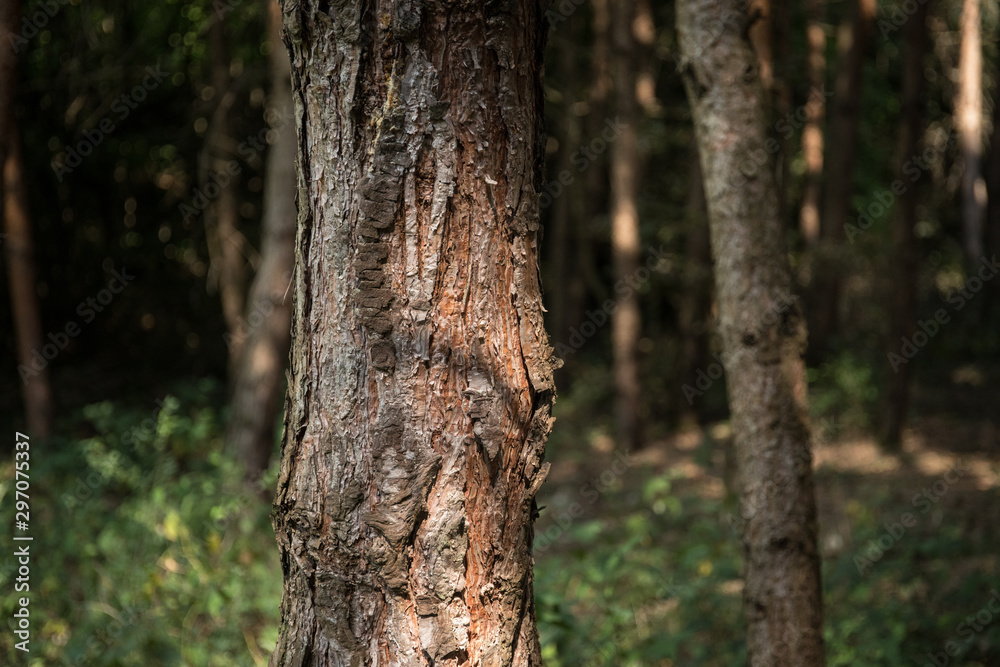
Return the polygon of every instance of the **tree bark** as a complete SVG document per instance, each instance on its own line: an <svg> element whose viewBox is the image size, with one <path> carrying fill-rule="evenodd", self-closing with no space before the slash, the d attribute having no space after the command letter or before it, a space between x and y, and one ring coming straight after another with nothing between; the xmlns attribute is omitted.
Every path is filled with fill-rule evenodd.
<svg viewBox="0 0 1000 667"><path fill-rule="evenodd" d="M215 108L210 122L200 176L203 192L209 191L209 183L217 183L218 194L205 213L206 229L211 260L210 283L218 287L228 334L226 338L229 355L230 378L234 377L233 371L241 354L245 336L241 334L246 302L246 263L243 256L245 239L239 231L239 212L236 175L230 173L229 164L235 157L235 146L230 129L230 113L235 100L235 92L230 74L231 61L223 16L217 13L212 20L209 29L209 44L212 72L212 83L215 93Z"/></svg>
<svg viewBox="0 0 1000 667"><path fill-rule="evenodd" d="M541 68L544 33L541 6L533 2L379 2L339 0L332 15L321 0L285 1L285 39L290 51L298 146L298 216L290 385L274 518L285 578L281 628L271 665L540 665L541 657L534 616L531 555L534 497L548 469L542 462L554 394L551 351L543 327L538 268L538 213L543 157Z"/></svg>
<svg viewBox="0 0 1000 667"><path fill-rule="evenodd" d="M844 237L843 227L848 221L854 184L853 174L858 142L863 67L869 44L872 25L876 10L876 0L852 0L850 22L840 25L838 37L838 61L829 128L825 169L825 186L821 232L822 242L818 250L815 266L816 286L811 310L815 318L810 327L810 347L815 358L821 358L837 328L840 299L842 262L839 255Z"/></svg>
<svg viewBox="0 0 1000 667"><path fill-rule="evenodd" d="M959 136L959 143L963 166L961 191L962 195L963 247L968 265L974 268L983 257L983 222L986 206L986 187L981 174L982 134L982 53L979 0L964 0L961 19L961 40L959 64L959 79L955 104L955 123Z"/></svg>
<svg viewBox="0 0 1000 667"><path fill-rule="evenodd" d="M637 198L639 181L639 156L637 130L639 119L635 82L636 46L632 26L636 11L636 0L620 0L615 3L612 18L615 109L621 128L620 135L611 146L610 164L611 180L611 226L612 258L616 280L633 279L639 266L641 247ZM615 296L618 305L612 314L612 341L616 395L616 416L619 438L622 445L632 450L640 449L642 442L642 421L641 416L642 396L638 357L638 344L641 334L641 320L638 293L634 288Z"/></svg>
<svg viewBox="0 0 1000 667"><path fill-rule="evenodd" d="M256 480L269 464L275 444L274 430L289 349L291 317L290 291L294 260L294 244L296 220L295 194L296 182L295 160L296 146L288 56L281 39L281 12L276 0L268 0L272 50L270 54L272 88L268 114L273 129L266 165L260 266L250 288L245 319L246 334L235 369L227 435L229 446L243 464L249 480Z"/></svg>
<svg viewBox="0 0 1000 667"><path fill-rule="evenodd" d="M805 164L805 182L799 218L800 231L807 246L814 246L820 238L820 200L824 145L823 126L825 115L825 96L816 92L825 89L826 67L826 34L822 23L826 4L821 0L809 0L807 4L808 22L807 27L809 96L805 107L806 119L802 135L802 147Z"/></svg>
<svg viewBox="0 0 1000 667"><path fill-rule="evenodd" d="M918 3L917 10L904 27L905 44L906 48L902 81L900 130L897 154L898 171L897 179L909 186L899 198L895 211L893 230L893 268L890 349L894 349L900 339L912 335L916 320L917 250L914 230L917 220L917 207L920 189L903 170L903 166L910 156L917 155L923 128L923 110L924 80L923 57L925 52L927 3ZM899 445L909 406L910 363L894 364L890 362L888 397L883 436L885 443L893 448Z"/></svg>
<svg viewBox="0 0 1000 667"><path fill-rule="evenodd" d="M747 18L738 0L681 0L677 6L677 23L682 56L681 69L692 110L704 178L719 309L719 322L740 480L742 515L748 518L743 538L746 565L744 607L748 628L748 665L824 665L820 572L804 366L801 356L805 340L805 326L792 292L773 171L763 167L747 178L741 170L751 155L766 155L765 105L752 51L746 37Z"/></svg>
<svg viewBox="0 0 1000 667"><path fill-rule="evenodd" d="M53 401L48 366L36 371L34 353L40 354L44 341L38 296L34 249L25 183L21 143L13 108L17 74L17 58L11 40L4 38L0 48L0 165L2 169L2 182L0 186L0 209L3 213L3 232L5 236L0 242L6 257L11 304L20 374L22 378L26 422L30 437L47 437L52 433ZM20 15L20 2L9 0L0 9L0 35L17 34Z"/></svg>

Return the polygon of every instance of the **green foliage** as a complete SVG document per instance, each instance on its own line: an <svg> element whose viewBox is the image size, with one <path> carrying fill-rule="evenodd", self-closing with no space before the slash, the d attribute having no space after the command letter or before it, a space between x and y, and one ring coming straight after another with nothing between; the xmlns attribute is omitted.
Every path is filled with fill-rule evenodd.
<svg viewBox="0 0 1000 667"><path fill-rule="evenodd" d="M817 369L808 369L809 395L812 410L815 415L827 418L846 428L865 428L872 424L877 405L879 386L874 369L878 367L879 360L862 357L849 351L844 351L835 356L832 360L823 364Z"/></svg>
<svg viewBox="0 0 1000 667"><path fill-rule="evenodd" d="M74 430L91 434L80 438L58 438L31 451L32 563L31 593L33 665L205 665L264 664L276 640L282 576L268 516L269 505L243 483L240 468L221 451L221 424L207 400L217 393L212 383L202 382L179 387L176 396L167 396L160 407L130 408L107 402L87 406L72 422ZM6 597L13 591L11 561L5 558L0 587ZM0 648L0 662L15 665L13 648L5 643ZM0 488L0 497L9 498L14 490L6 480ZM273 470L263 481L266 489L275 483ZM4 610L12 609L14 600L4 597Z"/></svg>
<svg viewBox="0 0 1000 667"><path fill-rule="evenodd" d="M636 467L547 549L536 553L536 606L545 662L550 667L585 665L692 665L728 667L745 663L739 523L735 502L698 495L678 471L657 472ZM928 652L943 652L948 641L955 641L962 651L950 664L983 667L1000 663L1000 614L967 641L958 626L985 606L997 585L996 536L972 541L958 523L943 524L931 514L922 517L873 567L860 573L854 559L869 541L885 533L885 521L896 521L909 502L869 484L869 497L847 503L852 530L847 547L827 553L824 560L825 639L830 667L925 664ZM543 510L538 531L559 521L560 506Z"/></svg>

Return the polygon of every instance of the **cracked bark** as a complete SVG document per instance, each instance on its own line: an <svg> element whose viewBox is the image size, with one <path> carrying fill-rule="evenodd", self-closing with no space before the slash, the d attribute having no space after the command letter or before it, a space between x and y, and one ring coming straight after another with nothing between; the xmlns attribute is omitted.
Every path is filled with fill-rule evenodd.
<svg viewBox="0 0 1000 667"><path fill-rule="evenodd" d="M298 147L298 222L290 383L274 521L285 579L281 632L270 665L539 665L541 661L533 610L531 552L534 497L548 469L542 461L554 395L552 351L544 334L537 266L538 196L542 173L541 90L542 19L539 4L524 1L464 2L337 0L287 0L283 3L285 38L291 57Z"/></svg>
<svg viewBox="0 0 1000 667"><path fill-rule="evenodd" d="M723 352L741 488L742 516L749 517L743 535L745 566L744 607L747 624L748 666L824 665L820 574L804 368L801 357L806 338L804 322L791 290L791 276L784 245L774 173L768 164L748 174L744 171L750 156L767 155L764 94L746 32L748 18L738 0L684 0L677 5L677 22L681 52L681 69L692 110L708 206Z"/></svg>

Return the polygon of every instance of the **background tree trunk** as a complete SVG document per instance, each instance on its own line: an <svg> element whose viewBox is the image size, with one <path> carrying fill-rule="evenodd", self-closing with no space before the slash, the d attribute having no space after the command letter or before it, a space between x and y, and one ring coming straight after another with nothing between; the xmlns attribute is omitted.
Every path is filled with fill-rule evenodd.
<svg viewBox="0 0 1000 667"><path fill-rule="evenodd" d="M964 0L961 18L961 40L958 77L955 105L955 124L958 131L960 150L963 166L961 191L962 195L963 247L968 265L975 268L983 256L983 222L986 206L986 187L981 174L982 134L982 54L979 0Z"/></svg>
<svg viewBox="0 0 1000 667"><path fill-rule="evenodd" d="M28 433L32 437L47 437L52 432L53 402L48 366L36 371L34 353L40 354L44 342L38 295L33 243L25 184L21 143L13 108L17 76L17 58L11 37L19 32L20 2L9 0L0 7L0 34L5 35L0 46L0 166L3 172L0 187L0 210L3 214L3 237L0 241L6 260L19 368L23 368L23 396Z"/></svg>
<svg viewBox="0 0 1000 667"><path fill-rule="evenodd" d="M254 480L267 468L274 448L274 430L289 349L291 314L290 291L294 260L294 243L296 220L295 193L296 182L295 161L296 146L288 56L281 39L281 10L275 0L268 0L272 48L270 56L272 88L268 114L272 127L272 135L266 165L260 266L250 288L245 319L247 331L235 372L227 439L230 447L244 465L249 479Z"/></svg>
<svg viewBox="0 0 1000 667"><path fill-rule="evenodd" d="M819 239L820 231L820 200L824 145L823 126L825 115L826 97L813 91L825 90L826 70L826 37L823 21L825 6L824 0L808 0L806 5L808 17L807 30L808 57L807 70L810 89L805 108L806 120L802 134L802 147L805 164L805 182L799 217L799 226L803 239L808 246L814 246Z"/></svg>
<svg viewBox="0 0 1000 667"><path fill-rule="evenodd" d="M228 165L235 157L235 146L230 129L230 112L235 101L235 92L230 72L231 61L223 14L217 11L209 27L209 44L212 72L212 83L215 93L215 108L209 126L200 174L203 193L211 182L218 185L218 194L205 213L206 230L211 261L209 283L218 287L228 334L226 338L229 355L230 377L234 377L233 371L240 356L245 337L242 331L246 300L246 263L244 259L245 239L239 231L239 207L236 189L237 176L229 173ZM212 178L213 174L221 177L218 182Z"/></svg>
<svg viewBox="0 0 1000 667"><path fill-rule="evenodd" d="M635 84L636 46L632 29L636 11L636 0L620 0L613 4L612 26L613 38L613 62L616 116L621 126L620 136L611 144L610 166L611 176L611 237L615 280L633 279L639 264L641 249L637 196L639 180L638 124L639 116ZM612 345L616 394L616 416L619 438L623 446L633 450L638 449L642 442L641 406L642 396L638 357L638 344L641 333L641 321L638 292L631 288L622 294L616 293L617 307L612 314Z"/></svg>
<svg viewBox="0 0 1000 667"><path fill-rule="evenodd" d="M864 61L868 50L872 25L876 10L876 0L852 0L850 20L840 26L838 37L838 61L826 149L824 202L821 223L821 242L815 264L815 286L810 310L815 320L810 324L810 348L815 359L819 360L828 348L830 338L837 330L841 288L843 228L851 209L851 196L854 190L854 167L858 142Z"/></svg>
<svg viewBox="0 0 1000 667"><path fill-rule="evenodd" d="M744 608L748 626L748 665L824 665L820 572L804 366L801 357L806 335L803 320L791 293L791 280L772 169L764 168L748 179L740 170L750 155L764 154L767 137L763 93L745 31L747 19L738 0L681 0L677 6L677 21L682 57L681 69L692 110L705 182L727 384L742 493L742 515L748 518L743 537L746 564Z"/></svg>
<svg viewBox="0 0 1000 667"><path fill-rule="evenodd" d="M917 10L904 26L905 45L901 97L900 134L897 154L898 166L897 179L908 185L896 204L893 228L893 270L889 349L894 349L901 339L912 335L916 323L917 260L918 252L914 230L917 220L917 207L920 189L903 170L904 163L912 156L917 155L923 128L923 114L924 76L923 62L926 40L927 3L918 3ZM899 446L909 406L910 363L904 363L890 369L887 408L883 435L885 443L890 446Z"/></svg>
<svg viewBox="0 0 1000 667"><path fill-rule="evenodd" d="M271 665L539 665L541 661L533 606L531 558L534 497L548 469L541 464L553 400L552 353L544 333L537 263L538 218L543 142L541 129L543 21L538 3L393 3L383 12L360 0L339 2L331 17L324 2L303 0L284 4L298 132L298 220L290 386L274 519L285 576L281 629Z"/></svg>

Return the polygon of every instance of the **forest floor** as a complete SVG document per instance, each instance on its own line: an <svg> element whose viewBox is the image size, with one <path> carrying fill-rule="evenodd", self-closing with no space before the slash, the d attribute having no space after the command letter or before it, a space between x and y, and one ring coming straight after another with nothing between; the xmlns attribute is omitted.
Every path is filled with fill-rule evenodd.
<svg viewBox="0 0 1000 667"><path fill-rule="evenodd" d="M957 382L917 390L914 414L899 452L887 451L868 435L844 431L826 419L814 422L814 464L824 573L826 636L829 665L1000 665L1000 617L986 606L995 596L1000 603L1000 435L994 397L975 382ZM536 525L536 593L547 665L743 665L739 519L730 430L725 421L673 434L628 457L616 452L613 439L597 431L572 445L557 438L547 457L553 467L537 501L544 508Z"/></svg>

